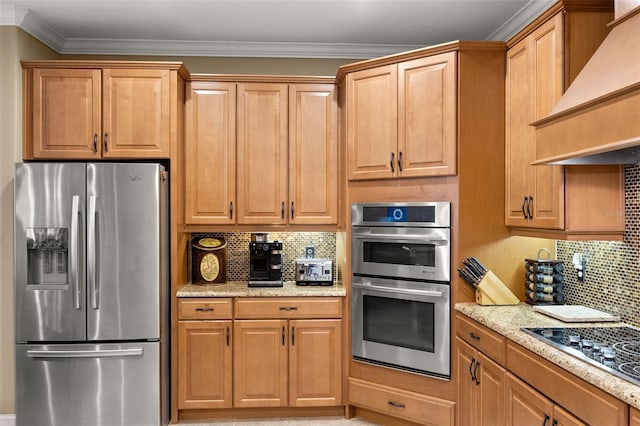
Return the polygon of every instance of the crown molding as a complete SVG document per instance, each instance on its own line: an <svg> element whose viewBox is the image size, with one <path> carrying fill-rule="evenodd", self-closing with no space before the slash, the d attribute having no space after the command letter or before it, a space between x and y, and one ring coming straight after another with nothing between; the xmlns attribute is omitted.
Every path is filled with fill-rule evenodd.
<svg viewBox="0 0 640 426"><path fill-rule="evenodd" d="M39 40L52 49L60 53L60 51L63 47L65 43L65 38L38 15L30 10L27 10L18 24L19 27Z"/></svg>
<svg viewBox="0 0 640 426"><path fill-rule="evenodd" d="M525 27L538 16L550 7L554 3L558 0L531 0L490 35L486 40L503 41L507 41Z"/></svg>

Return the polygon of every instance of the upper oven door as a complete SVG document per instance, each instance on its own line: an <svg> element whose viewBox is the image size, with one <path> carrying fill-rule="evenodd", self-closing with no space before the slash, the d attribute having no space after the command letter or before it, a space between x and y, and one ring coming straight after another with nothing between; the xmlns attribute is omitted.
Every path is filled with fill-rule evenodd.
<svg viewBox="0 0 640 426"><path fill-rule="evenodd" d="M442 228L373 227L354 226L352 230L352 272L356 274L415 279L431 281L450 282L450 228Z"/></svg>

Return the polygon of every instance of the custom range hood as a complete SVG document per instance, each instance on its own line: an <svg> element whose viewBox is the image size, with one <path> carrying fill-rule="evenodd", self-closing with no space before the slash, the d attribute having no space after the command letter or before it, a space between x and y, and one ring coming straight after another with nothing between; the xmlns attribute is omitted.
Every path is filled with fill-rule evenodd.
<svg viewBox="0 0 640 426"><path fill-rule="evenodd" d="M615 0L615 21L609 24L612 28L608 35L547 117L533 123L536 134L536 160L531 164L634 164L640 162L640 9L637 0Z"/></svg>

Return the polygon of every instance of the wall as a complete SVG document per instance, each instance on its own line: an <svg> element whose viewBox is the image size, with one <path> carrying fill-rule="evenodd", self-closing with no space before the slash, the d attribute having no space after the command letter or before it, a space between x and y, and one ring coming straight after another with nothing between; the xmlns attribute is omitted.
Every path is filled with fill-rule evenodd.
<svg viewBox="0 0 640 426"><path fill-rule="evenodd" d="M13 186L14 162L21 161L22 155L21 141L22 97L22 84L20 59L57 59L58 55L27 34L15 27L0 26L0 94L0 167L0 413L14 413L14 376L13 291Z"/></svg>
<svg viewBox="0 0 640 426"><path fill-rule="evenodd" d="M580 242L556 241L557 258L563 261L565 266L565 304L579 304L606 311L620 316L622 320L640 328L640 165L627 165L625 169L625 212L604 212L608 214L625 214L625 227L624 240L620 242ZM585 279L583 283L578 283L576 271L572 263L573 253L588 253Z"/></svg>

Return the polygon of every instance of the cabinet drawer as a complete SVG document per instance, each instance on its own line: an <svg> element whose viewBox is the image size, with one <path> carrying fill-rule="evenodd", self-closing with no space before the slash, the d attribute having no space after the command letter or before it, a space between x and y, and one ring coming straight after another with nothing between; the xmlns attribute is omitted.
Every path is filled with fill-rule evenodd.
<svg viewBox="0 0 640 426"><path fill-rule="evenodd" d="M288 318L342 318L342 298L325 297L304 298L294 297L292 298L238 298L234 300L235 318L241 319Z"/></svg>
<svg viewBox="0 0 640 426"><path fill-rule="evenodd" d="M515 343L509 342L507 346L506 355L507 368L537 390L585 422L592 425L611 425L622 426L628 424L628 406L623 402L590 384L556 366Z"/></svg>
<svg viewBox="0 0 640 426"><path fill-rule="evenodd" d="M455 406L454 402L386 386L372 383L357 379L349 378L349 403L358 406L421 424L443 426L454 425L454 416Z"/></svg>
<svg viewBox="0 0 640 426"><path fill-rule="evenodd" d="M457 335L465 341L491 358L503 366L505 361L506 338L492 331L486 327L472 320L461 314L457 313L456 316L457 321L456 324Z"/></svg>
<svg viewBox="0 0 640 426"><path fill-rule="evenodd" d="M232 319L232 299L228 298L208 298L206 299L182 299L178 301L178 319L183 320L196 320L201 319L205 320L216 319Z"/></svg>

